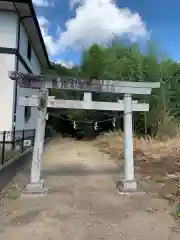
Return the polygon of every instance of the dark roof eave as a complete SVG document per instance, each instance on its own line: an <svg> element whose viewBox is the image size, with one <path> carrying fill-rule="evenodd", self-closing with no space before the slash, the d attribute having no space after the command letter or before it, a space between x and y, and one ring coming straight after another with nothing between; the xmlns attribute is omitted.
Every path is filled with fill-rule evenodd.
<svg viewBox="0 0 180 240"><path fill-rule="evenodd" d="M25 0L23 1L24 3L28 2L32 15L33 19L35 23L38 34L43 47L44 52L49 68L51 68L51 65L48 55L46 48L41 32L40 28L36 15L32 2L32 0ZM16 3L16 0L15 1Z"/></svg>
<svg viewBox="0 0 180 240"><path fill-rule="evenodd" d="M43 48L47 63L49 68L51 68L51 65L48 55L45 45L41 32L40 28L36 15L32 2L32 0L0 0L1 1L7 2L11 2L15 4L16 2L19 3L23 3L28 4L31 12L32 17L34 21L38 34Z"/></svg>

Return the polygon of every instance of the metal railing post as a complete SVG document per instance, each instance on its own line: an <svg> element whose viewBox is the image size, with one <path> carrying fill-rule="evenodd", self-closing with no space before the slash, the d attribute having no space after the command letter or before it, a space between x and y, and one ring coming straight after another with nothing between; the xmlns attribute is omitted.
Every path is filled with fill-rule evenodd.
<svg viewBox="0 0 180 240"><path fill-rule="evenodd" d="M13 137L12 142L13 140L12 148L15 149L15 144L16 136L15 135L16 133L14 129L12 133L13 135Z"/></svg>
<svg viewBox="0 0 180 240"><path fill-rule="evenodd" d="M2 167L4 164L4 162L5 158L4 160L5 156L5 147L6 135L6 131L4 131L3 134L3 139L2 152Z"/></svg>
<svg viewBox="0 0 180 240"><path fill-rule="evenodd" d="M22 146L21 151L23 154L24 150L24 134L25 136L24 132L25 133L23 128L22 133Z"/></svg>

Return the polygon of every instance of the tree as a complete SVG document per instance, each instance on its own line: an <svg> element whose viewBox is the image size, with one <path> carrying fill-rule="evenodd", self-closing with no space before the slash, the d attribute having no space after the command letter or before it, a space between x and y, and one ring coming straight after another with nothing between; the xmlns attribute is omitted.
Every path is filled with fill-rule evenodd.
<svg viewBox="0 0 180 240"><path fill-rule="evenodd" d="M53 74L64 76L84 77L88 77L91 79L107 79L123 81L146 81L144 82L161 81L161 89L153 90L152 95L140 97L137 96L137 100L149 102L150 106L150 110L147 114L141 113L136 113L135 118L136 132L142 132L147 133L148 131L157 133L160 125L169 124L169 119L180 118L180 65L163 55L153 43L149 41L147 42L146 51L141 51L138 44L125 44L117 40L106 46L100 46L96 44L92 45L90 48L83 52L80 66L75 67L71 69L67 69L61 66L62 65L53 64ZM81 120L103 120L107 114L106 112L74 111L66 111L65 111L70 118ZM82 94L76 93L71 93L55 91L52 93L59 98L72 99L80 99ZM112 96L111 94L99 94L93 93L93 99L97 101L117 101L116 96ZM108 117L119 116L119 113L108 113Z"/></svg>
<svg viewBox="0 0 180 240"><path fill-rule="evenodd" d="M104 53L103 48L95 44L89 49L90 50L84 52L83 54L81 68L83 75L90 77L90 79L95 78L93 79L98 79L102 76L103 64L103 55Z"/></svg>

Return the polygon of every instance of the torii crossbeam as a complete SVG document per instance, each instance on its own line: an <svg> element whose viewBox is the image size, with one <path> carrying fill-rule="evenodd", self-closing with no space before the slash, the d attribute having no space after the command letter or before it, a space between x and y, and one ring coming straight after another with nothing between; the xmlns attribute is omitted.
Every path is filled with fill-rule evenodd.
<svg viewBox="0 0 180 240"><path fill-rule="evenodd" d="M124 111L124 101L118 102L105 102L89 101L85 100L81 101L75 100L64 100L56 99L53 97L49 97L47 101L47 107L49 108L68 109L80 109L93 110L112 111ZM21 106L25 106L38 107L39 105L39 98L36 96L32 96L31 98L23 97L20 98L19 103ZM136 101L132 101L132 111L135 112L149 111L149 104L145 103L139 103ZM85 93L86 97L87 93Z"/></svg>
<svg viewBox="0 0 180 240"><path fill-rule="evenodd" d="M96 80L69 78L57 78L53 76L48 76L28 74L14 72L10 72L9 77L13 80L18 81L20 87L35 88L41 89L39 96L32 96L29 98L21 97L19 101L21 106L30 106L38 108L38 117L32 163L31 174L31 181L28 187L30 192L43 192L43 182L40 178L42 157L44 141L45 122L46 118L47 108L62 108L98 110L115 111L124 111L124 163L124 179L121 179L120 191L135 191L137 188L137 184L134 175L133 145L132 122L132 111L149 111L149 104L136 102L132 100L132 95L145 95L150 94L153 88L159 88L161 83L155 82L129 82L106 80ZM73 91L80 91L84 92L84 101L68 100L60 100L53 97L48 97L48 88L56 88L62 91L64 90ZM119 100L118 102L92 102L92 92L104 92L118 95L123 95L123 100Z"/></svg>

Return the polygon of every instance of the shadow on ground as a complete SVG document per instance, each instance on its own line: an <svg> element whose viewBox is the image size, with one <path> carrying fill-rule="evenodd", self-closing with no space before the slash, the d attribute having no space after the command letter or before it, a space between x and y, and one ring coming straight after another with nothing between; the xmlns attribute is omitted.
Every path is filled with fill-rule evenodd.
<svg viewBox="0 0 180 240"><path fill-rule="evenodd" d="M74 176L80 176L97 175L102 174L104 175L119 174L119 169L117 168L110 168L92 169L86 168L81 164L71 164L71 166L60 166L53 169L45 170L42 171L42 177L51 176L69 176L67 175Z"/></svg>

